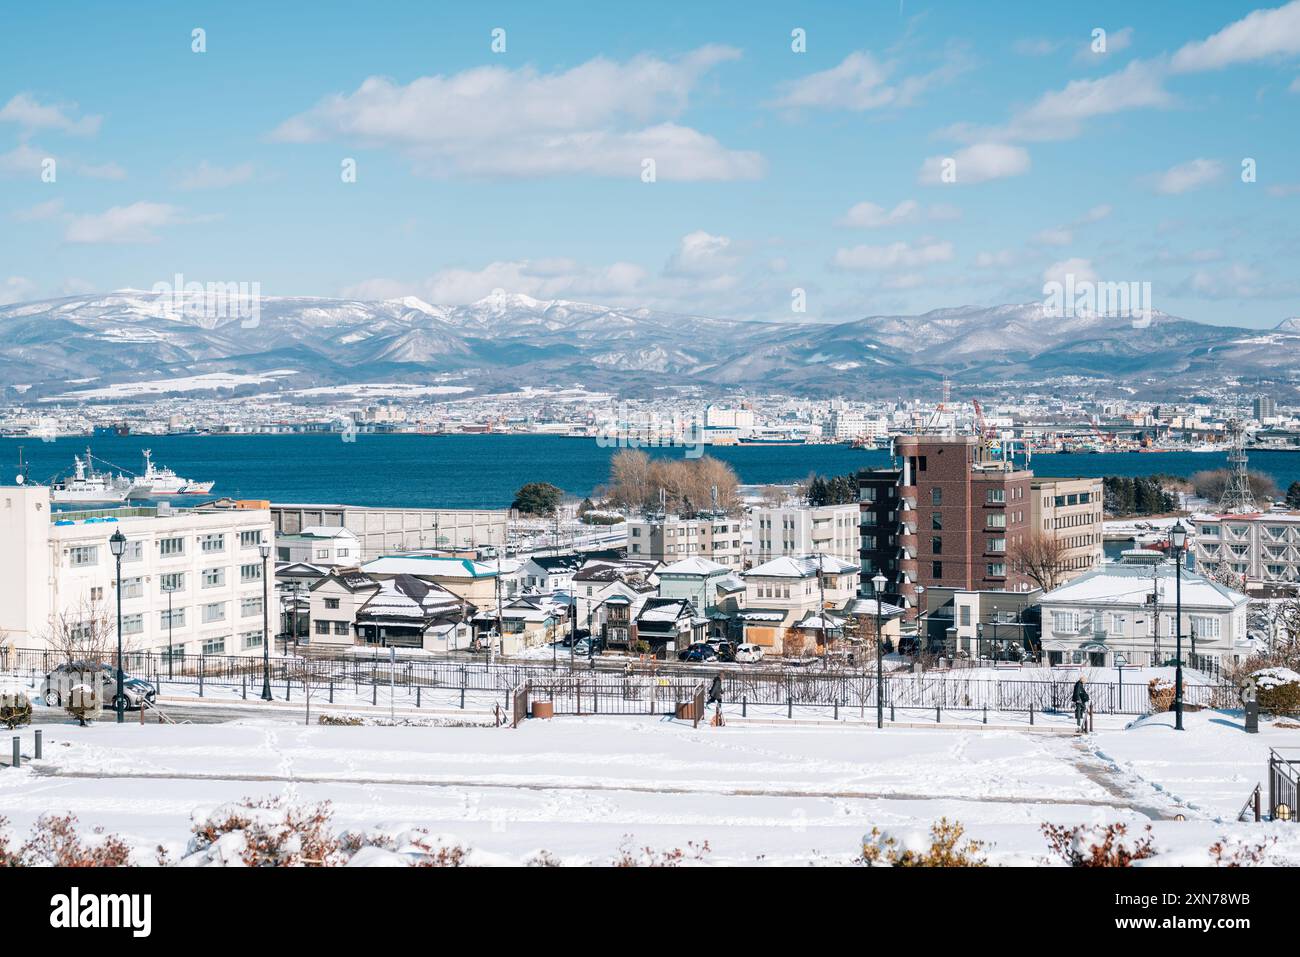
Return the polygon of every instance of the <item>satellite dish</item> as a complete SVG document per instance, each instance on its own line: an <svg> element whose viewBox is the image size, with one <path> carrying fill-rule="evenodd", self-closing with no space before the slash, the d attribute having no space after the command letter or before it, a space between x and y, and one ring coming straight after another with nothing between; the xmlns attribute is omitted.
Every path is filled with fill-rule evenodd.
<svg viewBox="0 0 1300 957"><path fill-rule="evenodd" d="M23 474L19 473L16 477L15 481L18 486L24 484L25 478Z"/></svg>

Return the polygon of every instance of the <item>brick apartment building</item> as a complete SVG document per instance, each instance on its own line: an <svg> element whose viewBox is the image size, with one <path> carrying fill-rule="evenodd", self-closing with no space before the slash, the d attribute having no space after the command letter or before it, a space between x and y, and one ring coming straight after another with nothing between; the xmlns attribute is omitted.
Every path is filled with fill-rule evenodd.
<svg viewBox="0 0 1300 957"><path fill-rule="evenodd" d="M963 590L1028 591L1032 583L1014 572L1007 554L1031 532L1031 472L991 456L978 436L929 435L900 436L895 442L894 457L899 467L859 472L862 587L869 592L869 580L880 570L889 581L885 599L908 608L908 618L914 617L918 585Z"/></svg>

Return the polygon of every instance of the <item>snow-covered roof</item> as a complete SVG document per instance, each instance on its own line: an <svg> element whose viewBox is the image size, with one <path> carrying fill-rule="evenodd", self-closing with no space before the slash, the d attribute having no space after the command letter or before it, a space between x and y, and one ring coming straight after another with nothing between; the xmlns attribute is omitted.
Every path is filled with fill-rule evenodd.
<svg viewBox="0 0 1300 957"><path fill-rule="evenodd" d="M1160 564L1126 564L1121 562L1104 564L1043 595L1040 602L1045 606L1067 604L1093 607L1098 605L1145 606L1154 586L1160 606L1172 608L1175 602L1177 586L1175 565L1171 562ZM1248 603L1248 596L1185 568L1181 576L1181 603L1186 608L1201 608L1228 611Z"/></svg>
<svg viewBox="0 0 1300 957"><path fill-rule="evenodd" d="M660 575L680 575L703 576L721 575L726 574L730 571L728 567L701 557L690 557L667 565L660 570Z"/></svg>
<svg viewBox="0 0 1300 957"><path fill-rule="evenodd" d="M403 575L380 582L378 591L358 610L357 618L372 621L376 619L415 621L423 621L432 617L447 617L459 614L462 607L460 599L442 587L407 575Z"/></svg>
<svg viewBox="0 0 1300 957"><path fill-rule="evenodd" d="M745 576L802 578L811 577L817 574L819 566L823 574L842 574L860 570L858 565L823 553L801 557L781 556L770 560L743 573Z"/></svg>
<svg viewBox="0 0 1300 957"><path fill-rule="evenodd" d="M328 538L347 537L355 539L355 534L346 528L339 526L312 525L303 528L297 533L297 537L322 538Z"/></svg>
<svg viewBox="0 0 1300 957"><path fill-rule="evenodd" d="M494 577L497 573L495 562L480 562L469 559L435 556L394 556L382 556L362 566L363 571L372 574L396 575L407 574L416 576L472 579Z"/></svg>

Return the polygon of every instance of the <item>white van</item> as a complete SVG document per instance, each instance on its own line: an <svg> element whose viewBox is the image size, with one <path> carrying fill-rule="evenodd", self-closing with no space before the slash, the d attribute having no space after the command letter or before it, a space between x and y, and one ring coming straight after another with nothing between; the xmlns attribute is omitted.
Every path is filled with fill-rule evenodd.
<svg viewBox="0 0 1300 957"><path fill-rule="evenodd" d="M741 663L756 663L762 660L764 653L762 648L758 645L750 643L745 643L738 646L736 650L735 657L736 662Z"/></svg>

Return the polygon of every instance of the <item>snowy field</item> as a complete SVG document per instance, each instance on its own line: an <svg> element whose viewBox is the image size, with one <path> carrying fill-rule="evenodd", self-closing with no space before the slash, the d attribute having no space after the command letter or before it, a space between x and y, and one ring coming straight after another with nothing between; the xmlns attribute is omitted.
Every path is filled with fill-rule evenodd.
<svg viewBox="0 0 1300 957"><path fill-rule="evenodd" d="M41 813L72 811L82 823L122 835L148 863L159 843L179 858L195 811L243 798L281 797L300 804L330 800L338 830L404 825L423 826L473 850L471 862L516 863L543 849L567 863L607 863L625 841L663 851L708 842L707 864L845 864L859 854L862 835L875 826L893 832L924 830L941 817L962 822L970 836L989 843L990 864L1047 863L1040 823L1151 825L1160 854L1152 863L1210 864L1208 847L1224 835L1280 835L1269 861L1300 864L1300 826L1235 824L1236 814L1266 767L1268 748L1300 743L1300 732L1268 725L1255 737L1242 733L1237 715L1202 712L1187 715L1188 731L1178 735L1165 714L1083 737L1041 729L987 730L974 726L888 728L771 721L733 721L721 728L648 718L586 717L527 722L517 730L489 727L334 727L250 718L226 725L44 725L46 760L0 771L0 808L21 835ZM24 750L31 752L32 731L23 730Z"/></svg>

